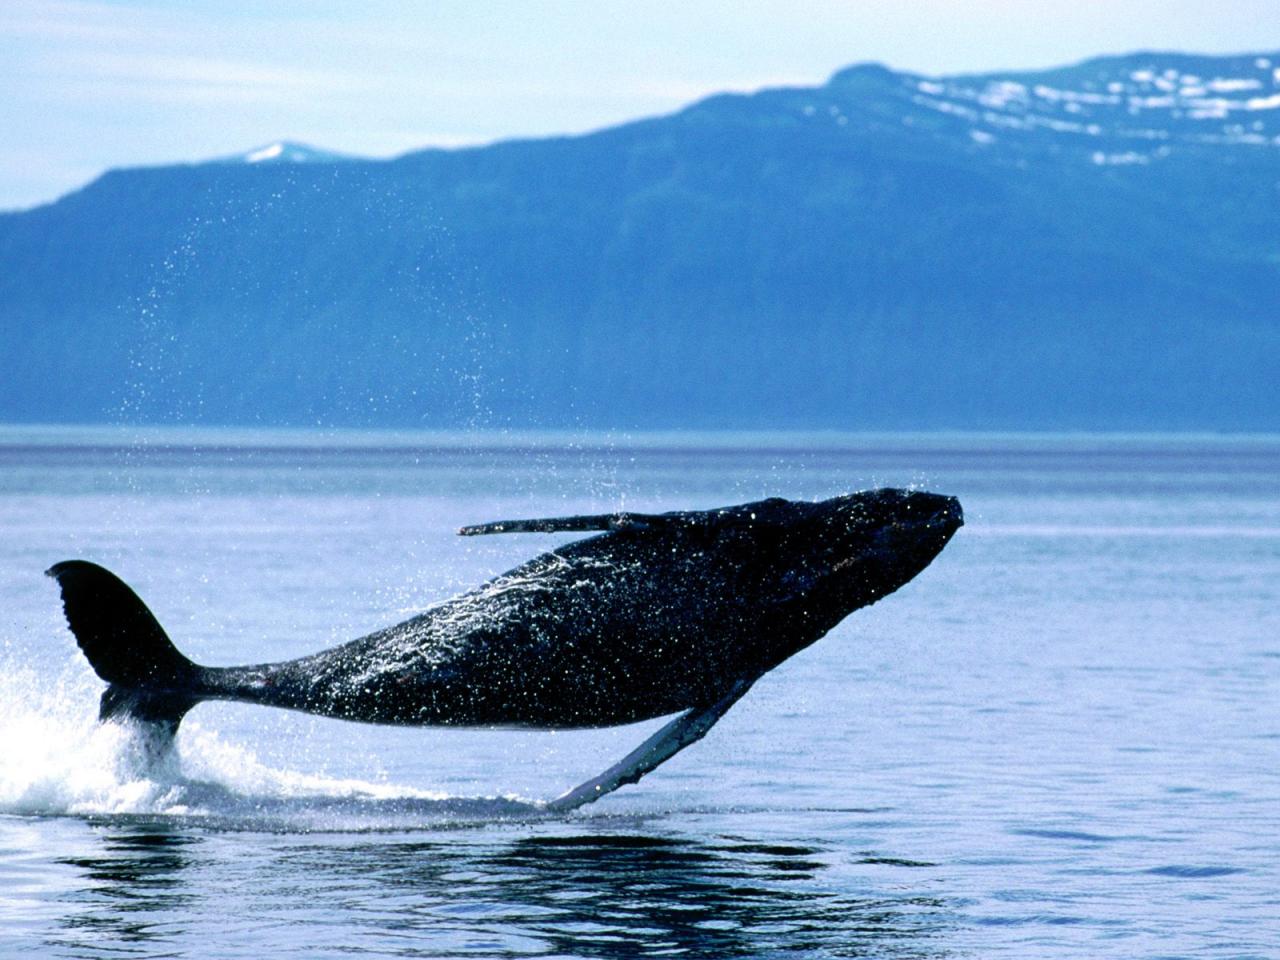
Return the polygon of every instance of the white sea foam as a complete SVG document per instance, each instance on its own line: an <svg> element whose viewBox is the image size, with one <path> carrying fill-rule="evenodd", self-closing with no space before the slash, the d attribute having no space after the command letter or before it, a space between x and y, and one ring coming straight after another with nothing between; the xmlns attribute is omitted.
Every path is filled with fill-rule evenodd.
<svg viewBox="0 0 1280 960"><path fill-rule="evenodd" d="M118 725L97 725L95 715L97 696L89 683L63 678L52 684L32 671L6 664L0 670L0 763L0 812L15 814L63 814L153 811L167 807L172 783L139 775L141 764L130 733Z"/></svg>
<svg viewBox="0 0 1280 960"><path fill-rule="evenodd" d="M188 719L173 749L158 751L145 730L132 724L98 723L96 715L101 684L82 674L50 680L0 658L0 814L25 816L130 814L196 816L269 823L274 828L360 829L428 820L483 819L536 815L540 807L515 797L462 798L402 785L327 777L267 766L243 745L231 743Z"/></svg>

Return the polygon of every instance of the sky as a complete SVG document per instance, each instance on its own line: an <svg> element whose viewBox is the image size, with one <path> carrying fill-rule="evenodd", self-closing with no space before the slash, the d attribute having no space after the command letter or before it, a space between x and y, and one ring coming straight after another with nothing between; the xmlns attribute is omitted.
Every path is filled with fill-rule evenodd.
<svg viewBox="0 0 1280 960"><path fill-rule="evenodd" d="M1280 51L1280 0L887 0L419 0L0 0L0 210L46 203L113 167L201 161L288 138L340 152L383 157L430 145L454 146L514 137L574 133L673 110L712 92L822 83L840 67L869 60L927 75L1056 66L1102 54L1154 49L1222 53Z"/></svg>

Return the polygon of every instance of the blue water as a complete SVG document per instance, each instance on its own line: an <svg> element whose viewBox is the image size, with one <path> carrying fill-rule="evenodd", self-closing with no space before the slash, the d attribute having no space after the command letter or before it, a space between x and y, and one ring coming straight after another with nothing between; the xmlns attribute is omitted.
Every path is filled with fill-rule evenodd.
<svg viewBox="0 0 1280 960"><path fill-rule="evenodd" d="M0 953L74 957L451 956L486 957L1277 957L1280 946L1280 439L1192 437L606 437L3 429L0 446ZM642 781L570 816L548 817L537 803L602 770L657 726L567 733L380 729L231 704L201 704L183 725L176 759L148 770L126 733L94 722L100 684L79 656L45 567L72 556L98 560L130 581L189 656L214 665L297 656L387 625L567 538L544 535L457 539L458 525L512 516L709 506L769 496L816 497L890 483L960 495L969 522L934 564L912 583L770 674L700 742Z"/></svg>

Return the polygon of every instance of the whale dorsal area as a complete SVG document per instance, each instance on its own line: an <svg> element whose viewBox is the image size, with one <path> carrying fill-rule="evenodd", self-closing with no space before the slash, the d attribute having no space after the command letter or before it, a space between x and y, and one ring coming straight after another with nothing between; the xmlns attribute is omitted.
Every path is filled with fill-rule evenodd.
<svg viewBox="0 0 1280 960"><path fill-rule="evenodd" d="M624 512L551 518L507 520L464 526L458 530L459 535L468 536L507 533L538 532L583 532L632 530L656 527L684 527L705 524L762 519L779 505L787 506L787 501L775 498L752 503L701 511L677 511L659 514Z"/></svg>
<svg viewBox="0 0 1280 960"><path fill-rule="evenodd" d="M628 513L614 513L553 518L528 519L497 521L461 527L458 531L459 535L468 536L505 533L530 532L569 532L610 531L626 529L641 529L661 523L671 523L671 516Z"/></svg>

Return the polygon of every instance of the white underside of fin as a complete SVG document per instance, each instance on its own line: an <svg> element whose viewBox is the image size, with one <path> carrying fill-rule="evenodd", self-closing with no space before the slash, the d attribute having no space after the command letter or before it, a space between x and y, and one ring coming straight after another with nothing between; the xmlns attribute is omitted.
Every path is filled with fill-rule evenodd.
<svg viewBox="0 0 1280 960"><path fill-rule="evenodd" d="M567 812L595 801L624 785L634 783L679 752L702 738L711 728L751 687L755 678L738 680L724 697L709 707L692 709L676 717L606 771L545 804L545 810L552 812Z"/></svg>

